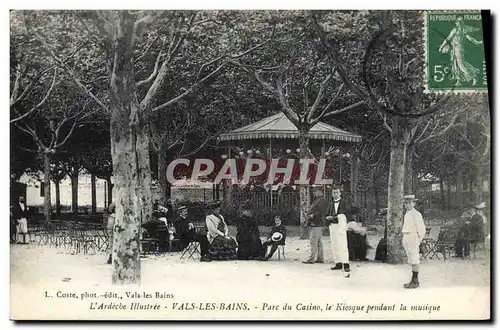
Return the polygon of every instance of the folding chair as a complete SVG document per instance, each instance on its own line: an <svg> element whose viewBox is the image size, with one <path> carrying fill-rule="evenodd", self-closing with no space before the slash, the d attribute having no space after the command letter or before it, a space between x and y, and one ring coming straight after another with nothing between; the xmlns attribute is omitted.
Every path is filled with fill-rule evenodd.
<svg viewBox="0 0 500 330"><path fill-rule="evenodd" d="M197 241L190 241L189 243L182 253L179 259L183 259L186 255L188 260L191 259L196 260L201 258L201 250L200 243ZM196 235L197 234L204 234L205 230L204 231L205 227L201 225L198 225L194 227Z"/></svg>
<svg viewBox="0 0 500 330"><path fill-rule="evenodd" d="M158 253L159 241L157 238L144 238L140 240L141 250L143 256L146 256L146 254L154 254L156 255Z"/></svg>
<svg viewBox="0 0 500 330"><path fill-rule="evenodd" d="M426 234L421 244L422 253L422 257L425 259L430 258L428 259L433 259L433 257L440 259L438 255L439 251L438 247L439 235L441 228L440 226L430 226L426 230Z"/></svg>
<svg viewBox="0 0 500 330"><path fill-rule="evenodd" d="M281 260L281 255L283 256L283 260L286 260L285 253L285 248L284 250L285 245L284 244L280 244L279 246L278 244L277 254L278 252L278 260Z"/></svg>
<svg viewBox="0 0 500 330"><path fill-rule="evenodd" d="M200 259L201 255L200 244L196 241L191 241L187 246L182 253L179 259L183 259L186 255L188 260L191 259L196 260L196 258Z"/></svg>
<svg viewBox="0 0 500 330"><path fill-rule="evenodd" d="M483 247L482 248L484 252L484 256L486 257L487 256L486 245L484 242L478 242L474 243L470 243L471 251L472 252L469 256L469 259L471 254L473 257L473 259L476 259L476 251L479 250L479 247Z"/></svg>

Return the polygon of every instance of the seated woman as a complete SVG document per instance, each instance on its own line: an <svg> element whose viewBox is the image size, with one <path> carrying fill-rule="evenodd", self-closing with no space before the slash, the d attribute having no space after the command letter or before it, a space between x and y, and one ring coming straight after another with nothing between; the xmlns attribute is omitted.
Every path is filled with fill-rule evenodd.
<svg viewBox="0 0 500 330"><path fill-rule="evenodd" d="M347 235L349 256L349 260L352 261L358 260L363 261L369 260L367 258L367 252L369 248L366 235L366 229L361 226L355 221L351 221L346 225L348 226Z"/></svg>
<svg viewBox="0 0 500 330"><path fill-rule="evenodd" d="M167 252L168 248L168 228L164 221L154 217L152 219L142 224L141 226L145 231L144 238L152 238L158 240L158 252Z"/></svg>
<svg viewBox="0 0 500 330"><path fill-rule="evenodd" d="M213 212L206 217L206 223L208 231L207 234L207 238L210 244L209 254L210 260L233 260L237 259L236 248L237 250L237 244L235 240L229 236L228 229L223 217L220 214L220 204L217 202L211 205L212 211Z"/></svg>
<svg viewBox="0 0 500 330"><path fill-rule="evenodd" d="M260 239L260 235L257 220L253 216L251 211L248 207L244 207L242 211L242 215L237 225L237 233L236 238L238 246L238 251L237 255L239 260L255 260L260 259L260 255L262 247Z"/></svg>

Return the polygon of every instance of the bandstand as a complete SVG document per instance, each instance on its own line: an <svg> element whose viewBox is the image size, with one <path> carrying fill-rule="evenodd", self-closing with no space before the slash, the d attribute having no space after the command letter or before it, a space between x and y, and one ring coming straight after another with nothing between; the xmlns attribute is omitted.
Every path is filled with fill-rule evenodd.
<svg viewBox="0 0 500 330"><path fill-rule="evenodd" d="M219 157L226 158L244 159L257 156L265 159L278 158L298 158L299 148L299 132L295 125L287 118L282 111L261 120L220 135L218 139L219 146L223 151ZM319 122L309 130L309 143L310 153L317 158L325 158L331 161L325 172L325 177L333 179L334 184L343 186L344 193L355 200L358 198L353 194L356 181L356 160L357 146L362 140L361 136L322 122ZM249 199L248 193L253 195L252 201L257 204L255 208L268 211L275 211L279 208L292 208L298 205L298 193L293 184L284 188L281 184L266 185L255 181L251 188L225 183L224 193L225 200L238 203ZM283 199L287 199L289 201L283 204Z"/></svg>

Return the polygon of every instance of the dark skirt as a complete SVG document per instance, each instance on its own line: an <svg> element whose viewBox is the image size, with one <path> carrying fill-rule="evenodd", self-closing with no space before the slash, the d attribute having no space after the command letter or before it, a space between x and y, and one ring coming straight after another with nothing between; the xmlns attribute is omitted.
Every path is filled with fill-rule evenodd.
<svg viewBox="0 0 500 330"><path fill-rule="evenodd" d="M355 233L351 231L347 231L348 246L349 256L349 260L353 261L356 260L366 260L367 252L369 247L367 241L366 235L362 235L358 233Z"/></svg>
<svg viewBox="0 0 500 330"><path fill-rule="evenodd" d="M215 237L210 246L209 253L211 260L237 260L236 248L237 250L237 244L235 240L231 238L227 238L222 236Z"/></svg>
<svg viewBox="0 0 500 330"><path fill-rule="evenodd" d="M257 239L253 238L255 239L238 240L238 259L241 260L256 259L260 258L262 248L262 244L260 240L261 239Z"/></svg>

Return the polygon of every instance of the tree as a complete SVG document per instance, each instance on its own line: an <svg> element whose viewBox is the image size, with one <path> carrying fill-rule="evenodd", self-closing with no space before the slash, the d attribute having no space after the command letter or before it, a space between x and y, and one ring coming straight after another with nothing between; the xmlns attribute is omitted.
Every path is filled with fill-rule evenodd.
<svg viewBox="0 0 500 330"><path fill-rule="evenodd" d="M430 151L421 157L427 165L425 171L438 177L440 181L447 180L449 187L451 182L455 183L458 193L464 181L470 181L474 183L475 189L474 202L478 203L483 200L483 183L488 180L491 163L490 149L491 145L489 105L487 95L465 95L459 98L455 109L457 116L452 125L448 124L449 129L443 131L432 140L423 141L422 148ZM467 203L467 201L458 200L460 206L463 202ZM433 156L433 162L427 161Z"/></svg>
<svg viewBox="0 0 500 330"><path fill-rule="evenodd" d="M425 64L421 28L423 15L419 12L400 12L370 12L367 17L361 18L362 26L369 26L374 32L366 44L361 75L354 79L349 72L339 50L343 46L338 42L334 31L328 31L329 26L321 25L318 21L318 15L313 15L313 22L317 33L329 55L332 66L336 68L340 77L347 87L361 99L370 109L380 112L384 118L391 135L390 169L388 199L388 262L399 263L405 260L401 246L401 231L403 215L403 199L405 176L406 151L416 119L429 115L439 110L448 99L450 95L444 95L437 100L425 96L423 92L423 68ZM359 16L359 13L346 12L339 15Z"/></svg>
<svg viewBox="0 0 500 330"><path fill-rule="evenodd" d="M75 18L69 18L74 25L87 29L91 34L89 39L94 41L90 50L95 52L96 48L104 47L106 68L108 71L109 83L106 95L109 97L109 107L79 77L81 72L69 65L65 55L80 51L81 55L85 51L79 47L71 48L74 43L68 42L63 45L71 50L61 51L61 44L45 35L32 25L31 30L46 51L59 67L63 68L84 93L106 112L111 114L110 126L111 148L116 195L116 220L113 247L114 262L113 283L139 283L140 277L139 242L140 234L139 225L150 218L152 213L150 160L149 155L149 129L152 113L173 105L192 92L195 88L213 76L225 66L230 58L238 58L265 44L261 43L244 52L233 55L224 54L202 65L195 76L193 84L167 101L157 104L157 96L168 77L171 61L173 57L185 41L185 35L194 27L213 22L213 18L203 19L211 13L202 13L201 19L196 12L97 11L78 13ZM160 27L164 28L170 37L166 50L161 49L151 71L140 80L141 71L148 66L139 66L135 63L148 52L147 31L153 31ZM52 13L50 25L58 21L57 15L64 17L65 13ZM146 46L137 57L136 50L141 44ZM95 40L94 35L99 35L100 39ZM167 46L161 39L157 41Z"/></svg>
<svg viewBox="0 0 500 330"><path fill-rule="evenodd" d="M364 102L358 102L336 110L331 110L333 105L345 94L344 85L339 81L336 69L330 66L324 53L319 51L319 43L304 32L308 27L302 25L305 18L305 12L296 12L289 15L282 13L274 19L284 27L277 32L289 36L287 41L276 43L274 51L261 58L255 63L249 64L240 62L236 63L247 72L253 75L257 81L264 89L268 93L278 101L281 109L286 116L297 128L299 132L299 156L304 166L309 166L310 159L315 157L311 154L309 140L309 132L311 128L324 118L342 113L355 108ZM302 183L299 188L300 200L300 207L301 239L307 238L307 223L310 198L308 184Z"/></svg>

